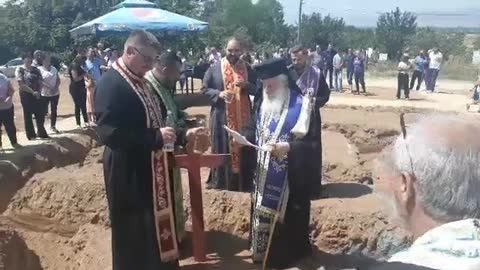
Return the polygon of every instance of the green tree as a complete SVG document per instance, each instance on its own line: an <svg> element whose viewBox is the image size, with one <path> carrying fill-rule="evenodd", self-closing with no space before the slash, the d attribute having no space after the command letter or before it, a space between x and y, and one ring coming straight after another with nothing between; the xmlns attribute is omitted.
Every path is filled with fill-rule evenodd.
<svg viewBox="0 0 480 270"><path fill-rule="evenodd" d="M376 46L375 35L375 31L372 29L362 29L356 28L352 26L347 26L343 33L342 42L338 44L338 48L342 50L346 50L349 48L355 49L368 48L375 48Z"/></svg>
<svg viewBox="0 0 480 270"><path fill-rule="evenodd" d="M431 28L419 28L415 35L411 37L407 44L408 44L409 51L411 54L415 54L421 50L425 50L426 51L432 48L436 47L440 49L445 57L448 58L449 55L464 56L465 54L466 48L463 41L465 38L465 33L461 32L442 32L436 31Z"/></svg>
<svg viewBox="0 0 480 270"><path fill-rule="evenodd" d="M257 46L263 43L274 43L281 46L286 46L290 37L288 28L284 21L283 6L276 0L260 0L254 5L251 0L212 0L205 3L200 18L210 23L210 30L203 40L206 45L219 47L223 46L227 37L235 35L244 37L250 40L253 46Z"/></svg>
<svg viewBox="0 0 480 270"><path fill-rule="evenodd" d="M394 58L401 53L410 37L415 34L417 25L416 22L417 17L413 13L407 12L403 12L397 7L396 9L390 12L381 14L378 19L377 24L376 35L378 44L384 48L388 54L390 59Z"/></svg>
<svg viewBox="0 0 480 270"><path fill-rule="evenodd" d="M307 46L312 46L319 45L324 49L329 43L333 43L336 47L338 44L342 44L343 37L343 33L345 29L345 23L343 18L335 18L328 15L324 17L319 13L314 13L310 15L303 15L301 25L301 35L300 39L301 43Z"/></svg>

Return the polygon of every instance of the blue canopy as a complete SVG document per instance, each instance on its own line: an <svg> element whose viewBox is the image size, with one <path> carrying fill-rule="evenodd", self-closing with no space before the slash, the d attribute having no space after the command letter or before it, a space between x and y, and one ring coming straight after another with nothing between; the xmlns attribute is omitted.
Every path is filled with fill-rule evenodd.
<svg viewBox="0 0 480 270"><path fill-rule="evenodd" d="M169 33L184 32L199 32L208 30L208 23L170 12L157 8L155 4L147 1L139 0L127 0L117 5L119 8L113 11L82 25L70 30L71 36L76 37L90 35L102 36L112 34L127 34L136 30L144 30L154 32L165 32Z"/></svg>
<svg viewBox="0 0 480 270"><path fill-rule="evenodd" d="M148 1L142 0L126 0L122 2L113 7L113 9L116 9L124 7L158 7L158 5L154 3Z"/></svg>

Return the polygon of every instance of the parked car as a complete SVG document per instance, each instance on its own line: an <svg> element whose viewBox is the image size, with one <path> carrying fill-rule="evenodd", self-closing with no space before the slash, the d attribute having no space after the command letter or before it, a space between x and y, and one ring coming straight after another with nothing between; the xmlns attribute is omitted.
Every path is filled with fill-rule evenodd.
<svg viewBox="0 0 480 270"><path fill-rule="evenodd" d="M1 72L8 77L15 77L15 72L16 68L23 65L23 62L21 58L16 58L9 61L4 65L0 66L0 72Z"/></svg>

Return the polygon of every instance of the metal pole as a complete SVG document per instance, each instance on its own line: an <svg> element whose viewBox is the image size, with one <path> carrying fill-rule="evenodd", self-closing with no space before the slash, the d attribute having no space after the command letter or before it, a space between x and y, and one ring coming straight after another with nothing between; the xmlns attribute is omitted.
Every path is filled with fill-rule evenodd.
<svg viewBox="0 0 480 270"><path fill-rule="evenodd" d="M300 43L301 37L301 31L302 15L302 8L304 3L303 0L299 0L299 14L298 25L298 29L297 42Z"/></svg>

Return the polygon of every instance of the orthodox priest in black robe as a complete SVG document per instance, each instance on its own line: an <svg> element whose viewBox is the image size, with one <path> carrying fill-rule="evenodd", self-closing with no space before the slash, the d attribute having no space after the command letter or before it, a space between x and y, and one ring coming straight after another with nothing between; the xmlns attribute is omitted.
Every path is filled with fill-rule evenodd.
<svg viewBox="0 0 480 270"><path fill-rule="evenodd" d="M243 52L242 42L234 38L229 41L226 48L226 57L219 62L211 66L206 73L203 80L203 93L208 96L211 102L210 123L210 129L212 141L212 153L217 154L231 154L231 159L225 165L216 169L212 169L207 182L207 188L212 189L222 189L234 191L243 190L249 190L245 180L250 176L241 175L242 169L245 165L245 160L241 157L250 149L240 149L233 144L223 126L227 126L231 129L237 131L241 130L247 123L251 114L251 105L249 94L254 95L257 88L256 84L257 80L255 74L249 65L240 59Z"/></svg>
<svg viewBox="0 0 480 270"><path fill-rule="evenodd" d="M315 118L319 119L321 126L321 117L320 110L329 100L330 94L331 92L327 84L322 71L317 66L311 65L308 60L308 51L304 48L300 46L295 46L290 51L292 61L292 65L289 66L289 74L292 80L294 80L300 90L305 97L309 98L313 97L315 101L314 111L312 112L316 114ZM312 198L315 199L320 197L321 193L322 167L322 145L320 140L320 151L317 153L313 153L316 159L319 159L316 175L317 180L313 184Z"/></svg>
<svg viewBox="0 0 480 270"><path fill-rule="evenodd" d="M141 31L133 32L126 42L123 55L102 78L97 85L96 97L97 131L101 141L105 144L103 160L104 174L112 231L112 244L113 270L167 270L178 269L178 247L175 223L173 187L170 176L169 154L163 151L164 144L185 141L173 128L165 126L159 99L146 85L143 76L151 68L158 54L159 42L151 33Z"/></svg>
<svg viewBox="0 0 480 270"><path fill-rule="evenodd" d="M263 96L255 106L254 113L248 125L242 130L242 134L252 143L260 147L250 159L256 160L256 165L248 169L254 172L254 189L252 197L251 229L250 234L250 247L254 262L263 263L265 267L277 269L289 268L303 258L311 254L311 249L309 237L310 203L310 194L317 176L316 174L320 161L317 154L320 150L320 120L317 113L313 113L314 98L305 98L294 83L289 83L288 71L285 61L281 59L274 59L257 66L255 69L263 84Z"/></svg>

